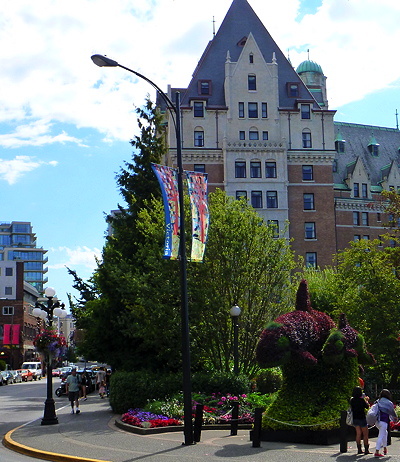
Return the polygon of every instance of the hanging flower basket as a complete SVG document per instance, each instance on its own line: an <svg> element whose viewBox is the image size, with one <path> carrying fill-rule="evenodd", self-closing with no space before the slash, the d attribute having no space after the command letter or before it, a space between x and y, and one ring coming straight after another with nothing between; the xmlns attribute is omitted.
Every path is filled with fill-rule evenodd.
<svg viewBox="0 0 400 462"><path fill-rule="evenodd" d="M66 341L64 337L59 335L53 330L49 329L43 331L35 338L33 342L35 347L38 352L43 358L46 363L56 364L62 359L65 354L67 350L67 345Z"/></svg>

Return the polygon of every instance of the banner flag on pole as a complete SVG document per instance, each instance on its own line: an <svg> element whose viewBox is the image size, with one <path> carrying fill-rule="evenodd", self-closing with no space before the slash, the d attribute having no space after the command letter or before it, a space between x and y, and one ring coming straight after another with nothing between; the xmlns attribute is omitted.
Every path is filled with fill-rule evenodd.
<svg viewBox="0 0 400 462"><path fill-rule="evenodd" d="M186 172L189 193L191 205L192 217L192 242L191 261L196 262L202 262L205 250L206 243L209 224L209 215L207 193L207 174L198 172Z"/></svg>
<svg viewBox="0 0 400 462"><path fill-rule="evenodd" d="M152 168L159 182L161 189L163 200L165 216L165 241L163 258L174 260L178 259L179 247L180 215L177 169L152 163Z"/></svg>

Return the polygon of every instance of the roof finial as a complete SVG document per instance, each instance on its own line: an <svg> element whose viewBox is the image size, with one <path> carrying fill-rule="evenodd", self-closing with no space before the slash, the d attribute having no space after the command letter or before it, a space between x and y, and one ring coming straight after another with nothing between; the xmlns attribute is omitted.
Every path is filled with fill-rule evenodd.
<svg viewBox="0 0 400 462"><path fill-rule="evenodd" d="M395 112L396 118L396 129L399 130L398 116L398 112L396 108L396 114Z"/></svg>
<svg viewBox="0 0 400 462"><path fill-rule="evenodd" d="M213 22L212 20L213 24L213 37L215 37L215 18L213 15Z"/></svg>
<svg viewBox="0 0 400 462"><path fill-rule="evenodd" d="M308 57L308 62L310 59L309 51L311 50L307 49Z"/></svg>

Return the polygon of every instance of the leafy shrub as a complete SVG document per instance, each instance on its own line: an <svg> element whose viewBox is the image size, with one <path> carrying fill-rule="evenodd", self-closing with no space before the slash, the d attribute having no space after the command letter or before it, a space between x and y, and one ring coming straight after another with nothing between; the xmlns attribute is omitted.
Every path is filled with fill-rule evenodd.
<svg viewBox="0 0 400 462"><path fill-rule="evenodd" d="M180 390L182 382L179 375L174 374L162 375L147 371L124 372L116 372L111 376L110 391L110 404L114 412L121 414L132 408L143 408L150 399L164 399L173 395Z"/></svg>
<svg viewBox="0 0 400 462"><path fill-rule="evenodd" d="M0 371L4 371L6 368L6 362L4 360L0 360Z"/></svg>
<svg viewBox="0 0 400 462"><path fill-rule="evenodd" d="M256 391L257 391L263 394L269 394L277 391L282 386L283 378L281 369L277 367L274 368L262 369L255 375Z"/></svg>
<svg viewBox="0 0 400 462"><path fill-rule="evenodd" d="M236 376L234 373L218 372L209 373L200 372L193 374L192 381L192 391L209 395L216 393L226 394L228 393L236 395L246 394L250 392L250 382L247 376L240 375Z"/></svg>

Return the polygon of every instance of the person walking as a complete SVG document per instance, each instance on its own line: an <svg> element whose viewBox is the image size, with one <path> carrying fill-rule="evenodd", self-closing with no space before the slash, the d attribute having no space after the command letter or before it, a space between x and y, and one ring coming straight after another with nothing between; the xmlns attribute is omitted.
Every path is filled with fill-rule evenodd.
<svg viewBox="0 0 400 462"><path fill-rule="evenodd" d="M99 371L97 372L96 381L98 388L99 392L99 396L104 399L105 391L106 377L106 373L104 367L101 367Z"/></svg>
<svg viewBox="0 0 400 462"><path fill-rule="evenodd" d="M350 405L352 410L353 416L353 424L355 428L356 432L356 442L358 450L358 454L370 454L369 450L368 429L366 418L366 410L370 407L363 395L363 391L360 386L356 386L353 390L352 397L350 400ZM364 453L362 449L361 438L363 439L364 447Z"/></svg>
<svg viewBox="0 0 400 462"><path fill-rule="evenodd" d="M69 400L71 404L71 414L74 414L74 404L76 407L76 414L80 414L79 403L80 382L80 378L77 374L76 368L73 368L70 375L66 378L66 390Z"/></svg>
<svg viewBox="0 0 400 462"><path fill-rule="evenodd" d="M387 455L387 449L388 427L391 420L397 423L398 418L393 405L392 396L389 390L383 389L381 392L377 401L379 410L378 421L377 419L376 426L379 431L378 438L376 444L376 450L374 456L377 457L382 457ZM383 454L379 452L383 446Z"/></svg>

